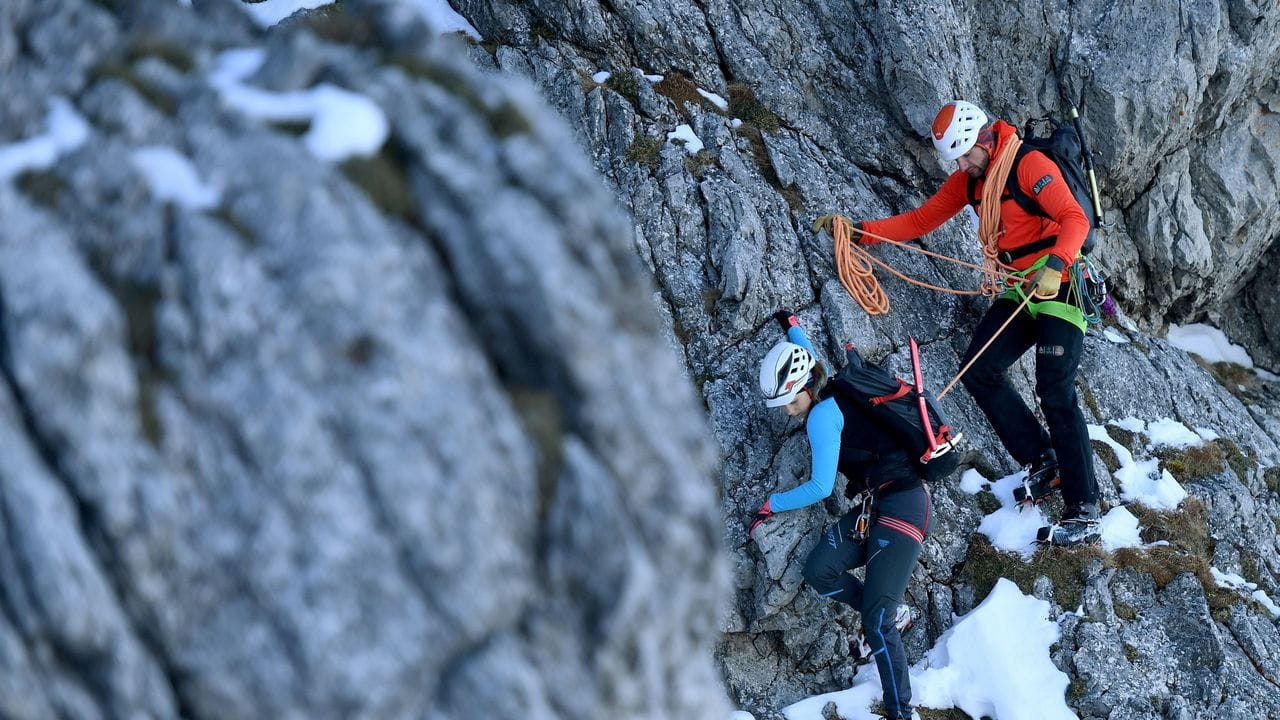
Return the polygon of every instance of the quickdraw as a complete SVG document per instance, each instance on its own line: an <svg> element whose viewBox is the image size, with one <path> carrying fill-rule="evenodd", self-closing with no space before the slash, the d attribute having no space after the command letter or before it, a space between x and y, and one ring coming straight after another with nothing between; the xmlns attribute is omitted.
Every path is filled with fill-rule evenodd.
<svg viewBox="0 0 1280 720"><path fill-rule="evenodd" d="M873 506L873 492L863 492L854 497L853 501L855 505L860 505L860 511L853 526L847 533L848 538L853 542L860 543L865 542L874 521Z"/></svg>

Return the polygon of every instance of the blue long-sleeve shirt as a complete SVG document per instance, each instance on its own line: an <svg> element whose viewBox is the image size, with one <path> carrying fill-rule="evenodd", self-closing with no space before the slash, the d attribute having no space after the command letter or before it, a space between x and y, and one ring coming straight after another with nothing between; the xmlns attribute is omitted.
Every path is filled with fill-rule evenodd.
<svg viewBox="0 0 1280 720"><path fill-rule="evenodd" d="M801 508L818 502L829 496L834 488L841 443L841 435L845 419L833 396L819 402L810 410L806 422L806 427L811 449L811 465L810 480L788 491L772 494L769 499L771 511L778 512ZM790 341L807 349L816 358L816 353L802 328L792 325L787 334Z"/></svg>

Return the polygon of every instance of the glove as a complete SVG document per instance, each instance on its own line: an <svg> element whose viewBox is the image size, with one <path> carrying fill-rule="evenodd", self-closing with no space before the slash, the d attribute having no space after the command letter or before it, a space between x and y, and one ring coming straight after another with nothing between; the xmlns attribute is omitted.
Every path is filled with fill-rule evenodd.
<svg viewBox="0 0 1280 720"><path fill-rule="evenodd" d="M1058 295L1061 284L1061 269L1055 269L1046 265L1039 270L1031 279L1030 284L1031 294L1038 299L1051 299Z"/></svg>
<svg viewBox="0 0 1280 720"><path fill-rule="evenodd" d="M751 520L747 535L751 538L757 527L767 520L773 513L770 506L770 501L767 499L761 507L751 515Z"/></svg>
<svg viewBox="0 0 1280 720"><path fill-rule="evenodd" d="M833 232L832 225L836 214L825 214L816 219L812 226L812 232L817 233L824 229L831 233Z"/></svg>
<svg viewBox="0 0 1280 720"><path fill-rule="evenodd" d="M799 325L797 317L790 310L780 309L771 316L779 323L785 334L791 327Z"/></svg>

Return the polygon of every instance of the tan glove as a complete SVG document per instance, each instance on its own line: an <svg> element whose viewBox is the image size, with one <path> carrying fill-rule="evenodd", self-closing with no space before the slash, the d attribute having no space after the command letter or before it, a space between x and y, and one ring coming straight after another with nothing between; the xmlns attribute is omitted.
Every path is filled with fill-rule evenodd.
<svg viewBox="0 0 1280 720"><path fill-rule="evenodd" d="M812 225L812 232L817 233L824 229L831 233L833 232L832 225L836 214L826 214L819 217Z"/></svg>
<svg viewBox="0 0 1280 720"><path fill-rule="evenodd" d="M1050 299L1056 297L1060 291L1062 270L1044 266L1031 278L1030 284L1031 294L1037 299Z"/></svg>

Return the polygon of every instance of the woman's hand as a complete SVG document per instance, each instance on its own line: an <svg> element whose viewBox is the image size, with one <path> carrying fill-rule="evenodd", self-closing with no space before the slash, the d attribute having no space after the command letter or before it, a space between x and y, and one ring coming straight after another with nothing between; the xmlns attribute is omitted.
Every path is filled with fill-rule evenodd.
<svg viewBox="0 0 1280 720"><path fill-rule="evenodd" d="M761 507L751 515L751 520L747 536L751 537L758 526L770 517L773 513L770 506L770 501L767 499Z"/></svg>

